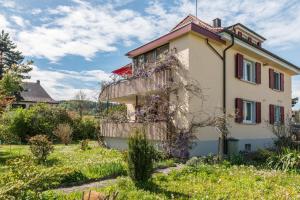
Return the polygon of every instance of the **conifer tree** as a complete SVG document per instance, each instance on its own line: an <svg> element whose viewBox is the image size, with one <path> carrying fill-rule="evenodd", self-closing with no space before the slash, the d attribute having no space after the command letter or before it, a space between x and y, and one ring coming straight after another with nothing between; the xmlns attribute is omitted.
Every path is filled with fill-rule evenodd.
<svg viewBox="0 0 300 200"><path fill-rule="evenodd" d="M2 30L0 34L0 78L2 78L5 73L11 73L21 78L22 79L29 78L28 76L28 72L29 72L33 69L29 66L33 63L32 61L22 62L24 61L24 57L21 52L17 50L17 46L16 45L11 39L8 33L4 32L4 30Z"/></svg>

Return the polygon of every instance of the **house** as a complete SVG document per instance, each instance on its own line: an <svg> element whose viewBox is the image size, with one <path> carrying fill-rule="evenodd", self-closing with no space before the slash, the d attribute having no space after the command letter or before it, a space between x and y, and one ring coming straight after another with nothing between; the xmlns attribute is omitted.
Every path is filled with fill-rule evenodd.
<svg viewBox="0 0 300 200"><path fill-rule="evenodd" d="M178 93L181 101L185 102L185 109L190 112L204 109L206 113L213 113L220 109L227 114L236 114L234 119L228 122L229 135L225 139L225 144L228 138L238 139L237 151L253 151L258 149L272 146L275 137L270 127L274 124L285 123L291 113L291 77L300 73L300 68L265 49L263 45L266 39L251 29L240 23L227 27L222 27L220 18L213 20L212 25L204 22L194 16L189 15L178 24L168 33L127 53L126 56L132 59L132 63L114 71L125 79L103 87L99 97L101 101L111 101L126 104L128 113L134 113L145 101L144 97L148 94L159 93L160 87L168 82L169 71L160 72L147 79L134 76L147 62L155 62L163 53L176 49L178 58L184 65L188 76L198 81L205 90L205 101L201 103L190 98L190 93ZM126 148L126 141L133 127L141 126L138 122L136 116L129 115L129 122L108 122L102 123L102 133L109 147L122 149ZM219 134L215 127L204 127L195 132L197 138L191 151L191 155L202 155L218 152ZM168 127L165 121L157 121L152 123L147 123L146 129L148 138L159 143L165 139L165 131ZM174 124L188 124L191 119L184 116L178 116ZM129 73L133 78L127 78Z"/></svg>
<svg viewBox="0 0 300 200"><path fill-rule="evenodd" d="M39 80L35 81L37 82L23 82L22 84L23 90L20 94L20 97L16 99L18 100L11 105L14 107L19 107L28 108L33 105L39 103L45 103L51 105L57 105L58 103L57 101L53 100L50 96L41 85Z"/></svg>

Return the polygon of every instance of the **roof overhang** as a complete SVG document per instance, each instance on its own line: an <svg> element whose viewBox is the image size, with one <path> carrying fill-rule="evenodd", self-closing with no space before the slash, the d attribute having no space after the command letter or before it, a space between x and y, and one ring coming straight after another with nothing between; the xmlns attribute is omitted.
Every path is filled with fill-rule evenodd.
<svg viewBox="0 0 300 200"><path fill-rule="evenodd" d="M297 66L274 54L265 49L264 48L253 45L250 44L237 37L235 37L235 44L240 46L244 48L253 52L254 53L267 59L297 74L300 74L300 68ZM219 34L223 39L227 41L231 41L231 37L230 33L226 32L223 32Z"/></svg>
<svg viewBox="0 0 300 200"><path fill-rule="evenodd" d="M244 31L249 33L253 36L257 38L262 41L264 41L267 39L265 38L259 34L249 28L244 25L240 23L238 23L236 24L231 26L225 29L238 28Z"/></svg>
<svg viewBox="0 0 300 200"><path fill-rule="evenodd" d="M126 56L127 56L131 58L147 52L153 49L168 43L171 41L192 31L196 33L200 34L205 37L212 39L216 41L224 44L226 43L219 35L193 23L190 23L165 35L161 36L161 37L150 42L127 53Z"/></svg>

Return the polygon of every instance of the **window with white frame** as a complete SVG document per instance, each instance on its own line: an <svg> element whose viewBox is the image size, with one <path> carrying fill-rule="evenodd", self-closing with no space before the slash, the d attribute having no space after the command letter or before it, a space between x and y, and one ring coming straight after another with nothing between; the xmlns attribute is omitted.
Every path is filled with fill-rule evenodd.
<svg viewBox="0 0 300 200"><path fill-rule="evenodd" d="M281 84L281 80L280 73L276 72L272 73L274 74L274 89L279 90L280 90Z"/></svg>
<svg viewBox="0 0 300 200"><path fill-rule="evenodd" d="M279 106L274 106L274 122L276 123L280 123L281 121L281 107Z"/></svg>
<svg viewBox="0 0 300 200"><path fill-rule="evenodd" d="M243 80L244 80L255 83L256 82L255 79L255 66L254 62L248 60L244 60L243 67Z"/></svg>
<svg viewBox="0 0 300 200"><path fill-rule="evenodd" d="M251 101L244 101L243 104L244 104L243 107L244 108L243 113L243 122L246 123L255 123L256 119L256 103Z"/></svg>

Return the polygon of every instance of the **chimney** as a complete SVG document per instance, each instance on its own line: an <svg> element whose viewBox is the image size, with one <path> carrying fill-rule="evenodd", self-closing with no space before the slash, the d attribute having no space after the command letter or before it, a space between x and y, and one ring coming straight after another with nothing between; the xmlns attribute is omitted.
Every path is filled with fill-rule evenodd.
<svg viewBox="0 0 300 200"><path fill-rule="evenodd" d="M37 80L36 83L40 85L40 80Z"/></svg>
<svg viewBox="0 0 300 200"><path fill-rule="evenodd" d="M213 20L213 27L217 28L221 27L221 19L217 18Z"/></svg>

